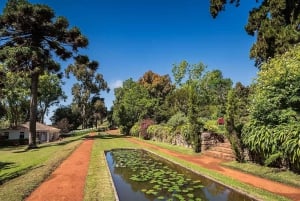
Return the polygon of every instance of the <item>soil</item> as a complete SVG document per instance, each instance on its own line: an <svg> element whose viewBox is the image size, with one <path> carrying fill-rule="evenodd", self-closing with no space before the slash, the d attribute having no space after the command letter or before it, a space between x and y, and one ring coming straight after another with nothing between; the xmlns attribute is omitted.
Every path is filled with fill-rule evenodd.
<svg viewBox="0 0 300 201"><path fill-rule="evenodd" d="M26 200L27 201L82 201L83 199L84 188L93 142L92 138L86 140L74 151L72 155L61 164L58 169L53 172L51 176L36 189ZM134 138L126 138L130 141L139 144L141 144L145 147L158 150L162 152L196 164L205 168L211 169L245 183L267 190L276 194L282 195L295 201L300 201L300 189L251 175L244 173L221 166L222 160L217 159L204 156L189 156L165 149L159 147L139 140ZM111 134L119 134L118 129L107 132Z"/></svg>
<svg viewBox="0 0 300 201"><path fill-rule="evenodd" d="M84 188L89 165L90 158L92 147L94 142L92 138L87 138L55 171L51 174L49 178L38 187L25 201L82 201L83 199Z"/></svg>

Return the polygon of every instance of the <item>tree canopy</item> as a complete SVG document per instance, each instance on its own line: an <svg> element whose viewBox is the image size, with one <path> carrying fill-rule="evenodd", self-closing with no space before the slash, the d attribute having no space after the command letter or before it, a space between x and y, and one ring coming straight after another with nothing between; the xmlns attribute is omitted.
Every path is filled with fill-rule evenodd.
<svg viewBox="0 0 300 201"><path fill-rule="evenodd" d="M115 122L119 125L121 125L121 129L125 134L129 134L129 131L134 124L139 121L145 118L149 117L149 110L151 112L155 104L155 100L151 97L146 88L131 79L129 79L123 82L123 86L115 89L115 96L116 98L114 102L113 118Z"/></svg>
<svg viewBox="0 0 300 201"><path fill-rule="evenodd" d="M79 55L75 59L75 64L70 64L66 70L68 78L70 73L72 73L78 81L78 82L74 84L72 88L73 102L76 104L80 111L82 116L82 124L83 128L87 128L88 124L88 120L89 114L88 112L91 107L91 102L93 97L99 95L101 90L109 90L107 83L104 79L102 74L98 73L97 72L99 66L98 62L89 60L88 56Z"/></svg>
<svg viewBox="0 0 300 201"><path fill-rule="evenodd" d="M255 59L256 64L258 67L264 62L278 54L283 54L291 47L295 44L298 44L300 41L300 5L299 1L295 0L266 0L258 1L256 0L257 3L261 2L257 8L253 8L249 13L248 23L245 27L248 34L257 37L256 43L252 47L250 53L250 58ZM224 0L210 0L210 10L211 14L215 19L220 11L224 11L228 1ZM234 4L238 7L242 2L239 0L230 0L229 3Z"/></svg>
<svg viewBox="0 0 300 201"><path fill-rule="evenodd" d="M47 113L48 113L49 109L51 106L59 104L61 100L65 100L67 97L61 87L62 83L63 84L58 76L59 75L46 73L41 76L40 77L39 81L38 96L38 118L41 123L44 123L44 118Z"/></svg>
<svg viewBox="0 0 300 201"><path fill-rule="evenodd" d="M60 71L60 65L52 59L55 56L64 60L72 57L74 53L77 53L78 49L87 46L88 42L87 38L83 36L77 27L69 28L69 24L66 18L62 17L56 17L54 12L49 6L38 4L32 4L25 0L8 0L6 5L0 18L0 38L1 42L0 49L0 62L3 62L7 67L9 71L15 72L19 71L27 72L31 80L31 86L30 90L31 94L30 109L30 132L29 147L36 147L36 131L37 109L37 100L39 76L45 72L54 73Z"/></svg>

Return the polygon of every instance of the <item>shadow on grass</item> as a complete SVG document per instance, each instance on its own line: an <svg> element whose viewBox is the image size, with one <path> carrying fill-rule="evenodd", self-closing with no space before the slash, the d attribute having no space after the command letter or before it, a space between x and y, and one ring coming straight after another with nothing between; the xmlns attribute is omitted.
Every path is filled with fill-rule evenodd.
<svg viewBox="0 0 300 201"><path fill-rule="evenodd" d="M90 136L85 136L86 139L111 139L126 138L131 138L131 136L120 134L112 134L102 133L103 132L96 134L98 135Z"/></svg>
<svg viewBox="0 0 300 201"><path fill-rule="evenodd" d="M0 168L1 170L8 169L9 169L16 166L14 162L1 162L0 160Z"/></svg>
<svg viewBox="0 0 300 201"><path fill-rule="evenodd" d="M63 146L68 144L85 138L85 136L81 136L83 137L79 137L75 139L68 139L66 138L60 141L56 141L48 143L46 143L39 145L35 148L28 148L28 146L23 149L20 150L19 148L14 148L19 150L17 150L12 152L13 153L22 153L30 151L37 151L44 148L56 146Z"/></svg>
<svg viewBox="0 0 300 201"><path fill-rule="evenodd" d="M45 147L60 146L67 145L67 144L80 140L85 138L85 136L80 137L75 139L68 140L70 139L64 139L61 141L51 143L43 144L42 146L38 147L38 149L47 148Z"/></svg>
<svg viewBox="0 0 300 201"><path fill-rule="evenodd" d="M1 185L8 181L18 177L22 175L30 170L38 168L43 166L45 165L39 165L41 166L33 167L35 166L30 166L24 169L17 171L6 173L2 174L0 177L0 185ZM9 167L7 169L11 168L13 167Z"/></svg>

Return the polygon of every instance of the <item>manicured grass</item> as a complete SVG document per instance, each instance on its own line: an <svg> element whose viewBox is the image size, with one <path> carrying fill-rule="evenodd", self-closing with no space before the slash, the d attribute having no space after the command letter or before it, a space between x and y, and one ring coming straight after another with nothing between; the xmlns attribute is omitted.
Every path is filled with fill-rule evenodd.
<svg viewBox="0 0 300 201"><path fill-rule="evenodd" d="M271 168L263 166L258 165L253 163L239 163L235 161L231 162L230 162L223 164L224 166L239 170L248 173L265 178L287 184L295 187L299 187L300 189L300 175L294 173L290 171L282 171L276 168Z"/></svg>
<svg viewBox="0 0 300 201"><path fill-rule="evenodd" d="M40 145L38 149L26 150L26 146L18 147L2 148L0 149L1 163L0 162L1 167L0 178L3 183L0 187L0 200L11 201L18 201L22 200L28 196L40 183L50 175L53 170L55 170L62 161L69 156L82 141L82 137L79 136L75 137L65 138L63 141L48 143Z"/></svg>
<svg viewBox="0 0 300 201"><path fill-rule="evenodd" d="M110 150L116 148L136 148L139 146L123 139L127 136L118 136L114 135L98 134L95 138L94 146L93 146L91 158L85 187L84 200L87 201L115 201L115 195L113 190L109 171L106 163L106 159L104 153L105 150Z"/></svg>
<svg viewBox="0 0 300 201"><path fill-rule="evenodd" d="M111 201L115 200L114 197L114 193L111 186L108 169L107 169L103 152L105 150L109 150L115 148L146 148L133 143L128 142L125 137L120 137L101 134L96 139L94 146L90 163L89 172L86 185L85 192L85 200L106 200ZM262 200L269 201L285 201L290 199L279 196L258 188L242 183L231 178L226 176L224 176L211 170L200 167L194 164L168 155L163 153L156 149L147 149L163 157L181 165L197 172L199 172L203 175L213 179L226 185ZM185 152L189 150L180 149L176 149L176 151ZM170 145L164 145L161 143L157 143L160 146L164 147L168 147ZM152 144L156 144L157 142L143 141L144 142L149 142ZM174 149L178 147L173 146Z"/></svg>

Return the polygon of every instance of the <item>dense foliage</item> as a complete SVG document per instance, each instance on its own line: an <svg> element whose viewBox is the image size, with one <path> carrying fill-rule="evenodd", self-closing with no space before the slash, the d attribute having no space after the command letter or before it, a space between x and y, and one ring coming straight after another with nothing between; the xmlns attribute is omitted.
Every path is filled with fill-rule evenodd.
<svg viewBox="0 0 300 201"><path fill-rule="evenodd" d="M244 143L250 150L254 159L259 162L268 165L273 165L280 166L284 165L294 169L300 170L300 121L300 70L299 66L300 60L300 45L297 46L281 56L278 56L263 65L259 74L254 88L255 92L252 97L252 101L250 109L250 120L243 129L242 138Z"/></svg>
<svg viewBox="0 0 300 201"><path fill-rule="evenodd" d="M126 134L129 134L131 127L137 122L147 118L151 118L151 113L152 115L155 103L155 99L151 98L151 97L146 88L131 79L129 79L123 82L123 86L115 89L115 96L116 98L114 102L113 118L115 122L119 125L122 132Z"/></svg>
<svg viewBox="0 0 300 201"><path fill-rule="evenodd" d="M66 133L72 130L76 130L81 124L81 122L80 113L73 109L72 108L71 106L61 106L55 110L53 115L51 118L52 124L56 126L58 128L62 129L62 131Z"/></svg>
<svg viewBox="0 0 300 201"><path fill-rule="evenodd" d="M226 113L225 117L226 123L226 135L227 137L230 141L233 149L235 153L236 159L239 161L244 161L244 147L242 143L241 138L242 130L245 124L248 120L249 111L248 110L249 100L250 88L248 87L243 86L241 83L237 83L235 87L228 92L228 95L226 107Z"/></svg>
<svg viewBox="0 0 300 201"><path fill-rule="evenodd" d="M26 72L30 78L31 82L30 87L30 124L29 128L30 132L29 147L36 147L36 130L38 85L39 77L46 72L55 73L59 72L60 66L54 59L55 56L64 60L72 57L74 53L77 53L78 49L87 46L88 42L87 38L83 36L78 28L69 28L69 24L65 17L56 17L54 12L49 6L38 4L32 4L25 0L8 0L6 5L0 18L0 38L1 42L0 49L0 62L3 62L4 64L10 72Z"/></svg>
<svg viewBox="0 0 300 201"><path fill-rule="evenodd" d="M49 108L52 106L58 105L61 101L65 100L67 97L61 87L63 84L58 75L54 74L44 73L46 74L41 75L39 80L38 95L38 121L45 124L44 119L45 115L49 113Z"/></svg>
<svg viewBox="0 0 300 201"><path fill-rule="evenodd" d="M3 115L4 119L8 120L8 124L13 127L19 125L19 124L29 120L29 110L30 90L29 92L30 81L27 77L25 73L19 72L15 73L7 71L7 67L6 69L5 66L0 66L0 71L5 72L5 77L1 81L3 85L0 89L0 93L4 96L1 100L1 104L3 108Z"/></svg>
<svg viewBox="0 0 300 201"><path fill-rule="evenodd" d="M225 114L225 108L228 90L231 88L232 83L230 79L224 78L220 70L205 71L206 66L201 63L192 65L183 60L180 64L174 66L172 70L176 83L172 84L168 75L161 76L151 71L146 72L137 83L131 79L125 81L122 87L115 90L116 99L114 103L113 114L114 120L120 127L123 133L142 137L146 139L151 138L170 142L175 141L179 134L185 142L193 147L196 152L200 152L201 137L201 133L204 129L204 125L208 122L212 125L216 126L218 131L217 122L218 117ZM154 120L155 126L145 122L149 122L149 118Z"/></svg>

